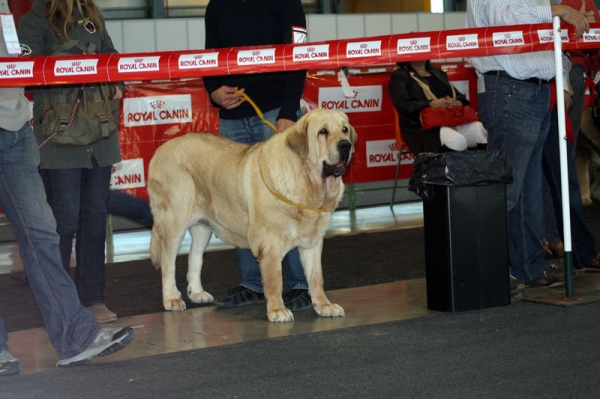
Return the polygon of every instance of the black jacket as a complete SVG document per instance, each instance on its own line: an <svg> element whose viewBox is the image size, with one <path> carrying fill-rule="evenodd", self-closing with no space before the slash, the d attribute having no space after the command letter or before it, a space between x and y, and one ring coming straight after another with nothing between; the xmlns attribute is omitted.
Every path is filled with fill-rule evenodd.
<svg viewBox="0 0 600 399"><path fill-rule="evenodd" d="M421 127L419 117L421 110L429 106L429 101L426 97L420 85L408 74L413 70L408 66L403 65L396 69L392 72L388 88L388 92L396 110L399 112L401 128L408 128L413 129ZM446 73L440 69L428 64L427 69L429 73L444 82L450 87L451 84ZM468 105L469 102L464 95L456 90L456 98L461 101L463 105ZM421 79L419 75L415 73L415 77L425 84L429 86L428 81Z"/></svg>
<svg viewBox="0 0 600 399"><path fill-rule="evenodd" d="M305 14L300 0L255 0L251 1L227 0L211 0L207 6L205 17L206 40L205 49L284 44L292 43L292 27L306 28ZM306 75L306 71L294 71L253 74L205 77L204 83L209 95L223 85L242 88L264 113L265 112L281 107L278 119L283 118L296 121ZM240 119L257 115L249 103L244 103L238 107L228 110L221 108L219 116L223 119Z"/></svg>

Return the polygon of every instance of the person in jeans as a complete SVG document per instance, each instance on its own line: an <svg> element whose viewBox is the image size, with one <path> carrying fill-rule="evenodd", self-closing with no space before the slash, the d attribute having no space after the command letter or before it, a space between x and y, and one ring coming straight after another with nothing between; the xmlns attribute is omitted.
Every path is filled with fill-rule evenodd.
<svg viewBox="0 0 600 399"><path fill-rule="evenodd" d="M555 75L554 51L528 52L469 58L469 62L482 76L484 87L478 95L478 109L481 120L488 131L488 149L500 149L505 152L513 173L513 183L507 186L507 207L509 259L512 275L517 279L525 282L525 287L536 287L553 286L564 283L564 270L548 263L545 258L545 251L539 242L542 225L541 187L542 173L542 151L550 126L551 119L550 100L550 81ZM521 24L551 23L554 16L558 16L575 27L577 38L589 29L588 13L558 4L551 4L546 0L474 0L467 3L466 28L479 28L493 26L507 26Z"/></svg>
<svg viewBox="0 0 600 399"><path fill-rule="evenodd" d="M61 257L65 270L69 271L74 237L76 255L75 282L81 301L94 315L97 322L110 322L116 320L117 315L106 307L104 294L105 286L105 243L107 208L112 165L121 161L118 132L109 137L87 145L73 146L61 146L49 141L40 150L41 161L40 168L47 192L47 196L57 222L57 231L60 237ZM25 55L50 56L71 41L75 41L89 52L93 47L97 53L117 53L99 9L92 0L35 0L30 11L19 19L18 34ZM68 91L81 86L44 87L32 89L34 96L34 132L39 144L46 139L42 131L41 122L49 109L42 109L43 98L59 90ZM116 83L112 88L113 99L121 99L124 86ZM83 133L73 124L69 129L72 135ZM71 50L74 54L83 52L79 46L74 46Z"/></svg>
<svg viewBox="0 0 600 399"><path fill-rule="evenodd" d="M46 200L43 183L38 171L40 160L38 146L29 123L29 104L22 88L0 88L0 207L13 227L14 234L31 289L44 321L49 338L59 358L57 367L65 367L79 364L99 356L109 355L127 346L133 338L133 331L130 327L102 328L94 321L94 316L81 305L73 282L62 266L59 244L60 239L56 231L56 223L51 209ZM0 313L0 376L19 374L20 364L9 352L7 344L8 336L3 319ZM0 13L10 14L7 1L0 0ZM5 46L0 43L0 56L8 56Z"/></svg>
<svg viewBox="0 0 600 399"><path fill-rule="evenodd" d="M263 113L264 118L277 128L277 132L281 132L294 124L301 113L300 102L306 76L306 71L204 77L204 84L214 106L219 107L220 126L218 135L247 144L253 144L266 140L275 133L271 128L262 123L253 107L241 97L244 92L253 100ZM301 0L260 0L244 2L236 2L229 0L211 0L207 7L205 16L206 38L205 49L274 44L299 43L306 41L306 20ZM226 296L214 302L221 307L231 307L265 302L259 265L250 250L236 248L241 280L240 285L230 290ZM294 312L310 308L312 304L298 250L294 249L285 256L286 282L292 289L283 296L285 306Z"/></svg>

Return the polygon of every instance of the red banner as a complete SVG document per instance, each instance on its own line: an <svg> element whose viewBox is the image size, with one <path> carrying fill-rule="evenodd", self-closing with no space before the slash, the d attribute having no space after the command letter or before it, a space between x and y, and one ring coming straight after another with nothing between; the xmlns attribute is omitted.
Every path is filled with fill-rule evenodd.
<svg viewBox="0 0 600 399"><path fill-rule="evenodd" d="M191 132L201 132L218 133L218 110L211 105L201 80L183 82L128 85L125 93L119 132L123 162L113 169L112 189L124 189L147 199L146 182L148 164L158 146L169 139ZM390 73L395 66L353 68L348 71L347 79L353 94L347 98L338 79L337 70L322 70L309 73L306 82L303 97L311 109L322 108L345 112L358 133L358 140L352 164L344 177L345 183L362 183L393 179L399 153L396 147L394 109L387 92ZM476 77L474 69L462 63L437 64L443 68L460 91L466 94L476 108ZM412 173L413 156L407 156L401 166L401 178L409 178Z"/></svg>

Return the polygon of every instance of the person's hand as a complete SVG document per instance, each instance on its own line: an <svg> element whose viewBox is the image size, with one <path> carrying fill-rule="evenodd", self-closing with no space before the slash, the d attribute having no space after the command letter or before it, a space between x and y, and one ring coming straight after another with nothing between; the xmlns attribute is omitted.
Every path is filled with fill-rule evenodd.
<svg viewBox="0 0 600 399"><path fill-rule="evenodd" d="M433 100L429 102L429 106L432 108L438 108L442 107L444 108L448 108L447 101L447 99L446 98L443 98L439 99Z"/></svg>
<svg viewBox="0 0 600 399"><path fill-rule="evenodd" d="M565 90L564 93L564 99L565 109L568 110L570 109L573 104L572 98L568 90Z"/></svg>
<svg viewBox="0 0 600 399"><path fill-rule="evenodd" d="M210 94L213 102L226 109L232 109L237 107L242 104L244 100L242 96L245 89L239 89L236 87L222 86Z"/></svg>
<svg viewBox="0 0 600 399"><path fill-rule="evenodd" d="M280 118L282 119L278 119L276 123L277 133L280 133L284 131L295 124L296 123L291 120L287 119Z"/></svg>
<svg viewBox="0 0 600 399"><path fill-rule="evenodd" d="M585 2L582 2L582 7L578 10L568 6L560 4L550 6L552 7L552 16L558 16L564 21L574 26L575 30L575 34L576 40L580 38L584 32L589 32L589 25L588 14L585 9Z"/></svg>
<svg viewBox="0 0 600 399"><path fill-rule="evenodd" d="M123 96L123 94L119 87L120 86L115 86L115 92L113 96L113 99L121 99Z"/></svg>

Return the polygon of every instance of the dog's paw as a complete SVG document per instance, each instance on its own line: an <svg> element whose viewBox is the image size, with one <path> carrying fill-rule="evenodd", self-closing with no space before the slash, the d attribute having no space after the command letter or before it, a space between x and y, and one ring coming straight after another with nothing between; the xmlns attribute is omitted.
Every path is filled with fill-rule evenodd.
<svg viewBox="0 0 600 399"><path fill-rule="evenodd" d="M341 317L345 316L345 314L344 309L340 306L336 304L329 304L321 306L316 306L314 307L318 315L325 317Z"/></svg>
<svg viewBox="0 0 600 399"><path fill-rule="evenodd" d="M186 305L184 301L180 299L172 299L170 300L164 300L163 303L166 311L167 310L178 311L182 311L186 309Z"/></svg>
<svg viewBox="0 0 600 399"><path fill-rule="evenodd" d="M192 303L213 303L214 299L212 295L205 291L202 291L195 293L188 291L188 296Z"/></svg>
<svg viewBox="0 0 600 399"><path fill-rule="evenodd" d="M285 308L283 308L279 309L271 310L267 311L267 315L270 322L289 322L294 320L294 317L292 313L289 309Z"/></svg>
<svg viewBox="0 0 600 399"><path fill-rule="evenodd" d="M593 200L591 198L587 197L588 198L582 198L582 202L583 206L589 206L593 204Z"/></svg>

